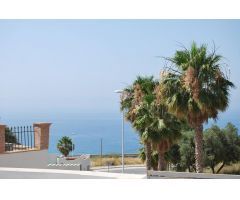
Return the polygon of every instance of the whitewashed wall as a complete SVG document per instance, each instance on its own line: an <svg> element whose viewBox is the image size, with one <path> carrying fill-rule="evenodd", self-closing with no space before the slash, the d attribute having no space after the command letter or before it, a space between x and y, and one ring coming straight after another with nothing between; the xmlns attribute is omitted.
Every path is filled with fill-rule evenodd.
<svg viewBox="0 0 240 200"><path fill-rule="evenodd" d="M26 152L10 153L0 154L0 167L6 167L25 168L48 168L47 166L49 162L49 160L51 160L52 155L48 154L48 150L43 150L39 151L30 151Z"/></svg>

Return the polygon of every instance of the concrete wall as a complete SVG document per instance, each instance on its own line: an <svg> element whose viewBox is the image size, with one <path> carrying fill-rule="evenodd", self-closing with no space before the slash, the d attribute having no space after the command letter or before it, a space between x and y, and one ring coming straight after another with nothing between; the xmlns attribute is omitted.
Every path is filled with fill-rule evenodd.
<svg viewBox="0 0 240 200"><path fill-rule="evenodd" d="M240 175L219 174L201 173L197 173L181 172L163 171L154 171L150 170L149 172L148 170L148 178L151 179L160 179L164 178L181 179L240 179Z"/></svg>
<svg viewBox="0 0 240 200"><path fill-rule="evenodd" d="M48 150L42 150L38 151L31 151L14 153L10 153L0 154L0 167L21 168L28 168L49 169L53 169L74 170L80 170L88 171L90 168L90 159L81 159L80 157L75 160L70 160L62 159L59 164L64 164L62 165L56 165L57 163L57 156L54 154L50 154L49 155ZM78 165L73 166L75 165L74 164L80 164ZM81 165L81 169L80 167L79 165Z"/></svg>
<svg viewBox="0 0 240 200"><path fill-rule="evenodd" d="M52 160L56 160L56 166L55 164L51 165L49 165L49 168L61 169L78 170L89 171L90 169L90 155L85 155L87 156L80 155L82 156L73 156L76 158L73 160L68 160L65 158L56 158Z"/></svg>
<svg viewBox="0 0 240 200"><path fill-rule="evenodd" d="M39 151L33 151L14 153L10 153L0 154L0 167L6 167L25 168L48 168L47 164L54 162L55 156L55 155L48 154L48 150L41 150Z"/></svg>

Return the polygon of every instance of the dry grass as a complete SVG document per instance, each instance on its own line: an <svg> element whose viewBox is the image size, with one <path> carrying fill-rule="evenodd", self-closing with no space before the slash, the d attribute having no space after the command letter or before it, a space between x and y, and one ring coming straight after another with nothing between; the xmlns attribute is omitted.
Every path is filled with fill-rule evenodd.
<svg viewBox="0 0 240 200"><path fill-rule="evenodd" d="M108 157L103 157L102 159L99 157L95 157L91 158L91 166L107 166L109 162L109 165L121 165L121 157L117 156L106 156ZM143 164L143 162L137 157L126 157L124 158L124 162L127 166L128 165Z"/></svg>
<svg viewBox="0 0 240 200"><path fill-rule="evenodd" d="M227 165L223 167L223 169L218 173L221 174L231 174L240 175L240 163L234 163L236 164ZM205 168L204 171L206 173L212 173L212 172L210 168ZM220 166L220 163L219 165L215 167L216 171Z"/></svg>
<svg viewBox="0 0 240 200"><path fill-rule="evenodd" d="M121 165L121 157L116 155L112 155L108 156L103 156L101 160L100 156L92 157L91 160L91 164L93 167L96 166L105 166L109 165L107 163L114 166L119 165ZM219 174L235 174L240 175L240 163L235 163L237 164L228 165L224 166L222 170L221 170ZM143 162L137 157L125 157L124 160L126 165L130 165L143 164ZM210 169L211 168L205 168L204 171L206 173L212 173ZM218 169L219 165L215 168Z"/></svg>
<svg viewBox="0 0 240 200"><path fill-rule="evenodd" d="M229 165L224 167L223 168L220 172L220 173L225 174L235 174L240 175L240 163L236 163L236 164Z"/></svg>

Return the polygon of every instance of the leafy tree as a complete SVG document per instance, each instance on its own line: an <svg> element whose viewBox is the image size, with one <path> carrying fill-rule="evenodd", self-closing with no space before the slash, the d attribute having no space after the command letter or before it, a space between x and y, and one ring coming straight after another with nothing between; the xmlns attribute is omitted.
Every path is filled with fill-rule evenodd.
<svg viewBox="0 0 240 200"><path fill-rule="evenodd" d="M189 131L188 128L182 132L182 136L178 143L172 146L172 147L165 155L166 159L171 163L173 164L176 171L185 171L188 169L189 172L196 171L195 164L195 151L194 136L194 132L190 130Z"/></svg>
<svg viewBox="0 0 240 200"><path fill-rule="evenodd" d="M57 145L58 150L66 157L68 156L70 152L74 150L74 145L71 138L70 138L66 136L65 136L63 137L62 137L59 141Z"/></svg>
<svg viewBox="0 0 240 200"><path fill-rule="evenodd" d="M238 129L231 123L228 123L223 130L224 133L226 137L226 140L223 141L224 146L227 147L226 149L225 164L228 164L232 162L236 162L240 160L240 137L238 133Z"/></svg>
<svg viewBox="0 0 240 200"><path fill-rule="evenodd" d="M182 139L181 139L179 144L180 148L179 147L181 157L181 161L180 164L181 168L185 170L188 169L189 172L196 171L195 162L195 149L194 132L192 131L185 131L187 132L183 132L183 134Z"/></svg>
<svg viewBox="0 0 240 200"><path fill-rule="evenodd" d="M210 167L212 171L212 173L215 173L215 166L222 161L225 151L222 140L225 140L225 138L224 134L220 128L217 126L215 125L205 131L204 132L204 137L205 161L205 165Z"/></svg>
<svg viewBox="0 0 240 200"><path fill-rule="evenodd" d="M182 170L181 161L180 146L178 144L174 144L169 150L169 151L165 153L165 157L166 161L167 161L173 164L176 171L181 171L185 170L183 168Z"/></svg>
<svg viewBox="0 0 240 200"><path fill-rule="evenodd" d="M204 135L205 157L205 162L208 167L209 165L213 173L219 173L223 167L227 164L230 164L236 162L240 160L240 139L238 135L238 131L236 127L232 124L228 123L224 129L220 129L218 126L214 125L210 128L206 130ZM216 170L215 171L216 166L221 163L220 167Z"/></svg>
<svg viewBox="0 0 240 200"><path fill-rule="evenodd" d="M6 132L5 137L5 141L8 143L17 143L17 139L16 135L12 132L12 130L7 127L5 131Z"/></svg>
<svg viewBox="0 0 240 200"><path fill-rule="evenodd" d="M159 98L164 100L168 108L168 111L172 113L180 119L186 120L189 126L195 130L195 155L196 163L195 163L197 172L203 172L203 123L208 121L209 118L217 119L219 111L225 111L228 106L229 98L229 91L231 87L234 87L233 83L229 81L227 76L221 70L222 66L221 62L222 56L216 54L215 49L211 52L208 52L206 45L197 46L195 42L193 42L190 49L184 48L182 50L178 50L172 58L166 58L171 64L162 74L160 88L158 96Z"/></svg>

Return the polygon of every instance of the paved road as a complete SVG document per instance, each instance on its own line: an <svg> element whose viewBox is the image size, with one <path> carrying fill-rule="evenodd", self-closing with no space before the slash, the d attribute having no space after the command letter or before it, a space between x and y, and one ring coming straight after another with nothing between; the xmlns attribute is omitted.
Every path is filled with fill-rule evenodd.
<svg viewBox="0 0 240 200"><path fill-rule="evenodd" d="M108 177L90 176L81 175L71 174L63 174L51 173L33 172L14 172L0 171L0 179L112 179Z"/></svg>
<svg viewBox="0 0 240 200"><path fill-rule="evenodd" d="M122 175L122 170L120 167L114 168L109 169L101 169L99 168L92 171L57 170L53 169L41 169L19 168L0 168L0 179L117 179L121 178L126 179L141 179L146 178L146 171L145 167L135 166L133 167L126 167L124 172ZM239 175L210 174L202 173L201 174L184 172L156 171L149 171L150 177L148 178L155 179L177 179L175 178L192 179L240 179Z"/></svg>
<svg viewBox="0 0 240 200"><path fill-rule="evenodd" d="M8 168L0 167L0 179L139 179L146 178L146 176L145 175L135 174L130 174L124 173L126 174L116 173L103 172L93 171L83 171L69 170L49 169L43 169L23 168Z"/></svg>
<svg viewBox="0 0 240 200"><path fill-rule="evenodd" d="M148 177L151 179L240 179L240 175L233 175L221 174L201 173L202 174L184 172L164 171L158 172L160 171L150 171L150 175L151 174L153 175ZM124 172L128 174L133 174L146 175L146 168L142 166L126 166L125 170ZM109 172L114 173L122 173L122 171L121 166L117 166L117 167L109 169ZM107 172L108 172L108 169L95 169L96 171Z"/></svg>
<svg viewBox="0 0 240 200"><path fill-rule="evenodd" d="M124 173L131 174L137 174L146 175L146 168L144 167L125 167ZM109 170L107 169L96 169L95 171L107 172L118 173L122 173L122 168L118 167L119 168L110 168Z"/></svg>

